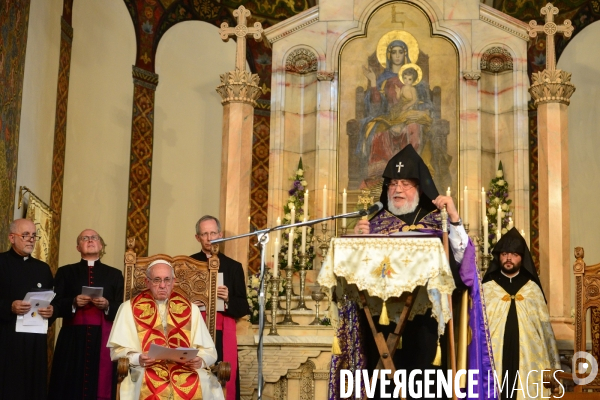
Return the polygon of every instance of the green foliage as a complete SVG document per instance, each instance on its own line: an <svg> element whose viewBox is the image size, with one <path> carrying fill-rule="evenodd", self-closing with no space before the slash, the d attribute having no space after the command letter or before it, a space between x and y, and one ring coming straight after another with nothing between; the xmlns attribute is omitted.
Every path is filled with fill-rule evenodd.
<svg viewBox="0 0 600 400"><path fill-rule="evenodd" d="M508 198L509 194L509 186L507 181L505 180L502 162L500 162L495 178L491 180L489 188L487 192L486 201L486 215L488 219L488 238L490 253L497 240L497 219L498 207L500 207L502 213L501 222L501 234L503 235L507 233L507 229L509 222L509 218L512 218L513 214L510 207L511 202L513 201Z"/></svg>

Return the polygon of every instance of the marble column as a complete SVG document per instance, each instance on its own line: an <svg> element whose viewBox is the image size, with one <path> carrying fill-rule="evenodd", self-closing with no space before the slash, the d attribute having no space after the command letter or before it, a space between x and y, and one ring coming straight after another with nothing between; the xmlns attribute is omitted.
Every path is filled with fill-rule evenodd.
<svg viewBox="0 0 600 400"><path fill-rule="evenodd" d="M570 316L570 261L571 247L570 242L568 144L568 106L575 87L570 82L571 74L565 71L548 69L532 75L533 83L529 89L538 111L538 141L539 163L538 168L539 190L539 219L540 277L548 305L552 325L557 339L573 340L573 328Z"/></svg>
<svg viewBox="0 0 600 400"><path fill-rule="evenodd" d="M236 70L221 75L221 84L215 89L222 96L223 112L220 205L220 219L225 237L249 232L250 200L250 188L252 165L252 142L255 103L262 91L258 86L259 78L257 74L253 74L236 68ZM248 260L248 238L225 242L223 252L232 258L240 262L246 269Z"/></svg>

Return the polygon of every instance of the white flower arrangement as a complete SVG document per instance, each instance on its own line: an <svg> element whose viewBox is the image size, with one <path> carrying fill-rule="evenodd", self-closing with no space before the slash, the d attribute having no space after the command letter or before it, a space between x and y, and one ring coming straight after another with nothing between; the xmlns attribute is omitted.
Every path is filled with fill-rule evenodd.
<svg viewBox="0 0 600 400"><path fill-rule="evenodd" d="M500 230L501 234L506 234L509 220L512 216L512 212L510 209L510 205L513 200L508 199L509 191L509 187L508 183L504 178L502 162L501 161L495 175L495 178L491 180L487 195L486 206L488 222L488 230L489 234L487 239L490 245L490 254L493 247L497 242L496 233L498 229L497 224L497 209L499 205L501 209L501 223Z"/></svg>

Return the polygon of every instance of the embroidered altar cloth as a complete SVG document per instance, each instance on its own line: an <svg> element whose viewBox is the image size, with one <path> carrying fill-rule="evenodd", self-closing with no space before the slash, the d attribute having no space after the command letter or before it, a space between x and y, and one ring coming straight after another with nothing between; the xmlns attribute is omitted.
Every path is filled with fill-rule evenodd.
<svg viewBox="0 0 600 400"><path fill-rule="evenodd" d="M424 313L428 308L432 308L432 314L438 322L438 334L443 334L446 324L451 317L451 311L448 298L456 287L441 240L434 236L412 237L372 236L333 238L318 277L318 283L330 289L338 284L338 278L343 278L347 283L367 292L370 296L379 298L385 301L393 297L399 297L405 292L411 292L418 286L425 286L427 290L420 290L412 310L411 315Z"/></svg>

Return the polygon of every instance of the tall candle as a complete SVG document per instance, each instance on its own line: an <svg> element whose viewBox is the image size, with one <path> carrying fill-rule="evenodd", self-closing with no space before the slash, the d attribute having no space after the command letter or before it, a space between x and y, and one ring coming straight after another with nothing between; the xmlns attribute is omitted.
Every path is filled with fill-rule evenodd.
<svg viewBox="0 0 600 400"><path fill-rule="evenodd" d="M499 242L501 238L501 231L498 229L496 232L497 243L498 242Z"/></svg>
<svg viewBox="0 0 600 400"><path fill-rule="evenodd" d="M293 243L294 235L293 228L292 228L289 233L288 250L288 257L287 264L288 266L292 266L293 254Z"/></svg>
<svg viewBox="0 0 600 400"><path fill-rule="evenodd" d="M347 193L345 188L344 188L342 196L342 212L343 214L347 213ZM342 228L346 228L346 218L343 218L342 221Z"/></svg>
<svg viewBox="0 0 600 400"><path fill-rule="evenodd" d="M509 217L509 221L508 223L507 230L511 230L514 226L513 222L511 217Z"/></svg>
<svg viewBox="0 0 600 400"><path fill-rule="evenodd" d="M274 260L273 269L273 277L276 278L278 277L279 273L279 239L278 236L275 240Z"/></svg>
<svg viewBox="0 0 600 400"><path fill-rule="evenodd" d="M464 187L463 202L463 214L462 219L464 224L466 225L468 222L468 190L467 186Z"/></svg>
<svg viewBox="0 0 600 400"><path fill-rule="evenodd" d="M291 209L291 224L294 224L295 222L295 206L292 206Z"/></svg>
<svg viewBox="0 0 600 400"><path fill-rule="evenodd" d="M322 207L323 217L324 219L327 215L327 192L326 185L324 185L323 190L323 203Z"/></svg>
<svg viewBox="0 0 600 400"><path fill-rule="evenodd" d="M449 186L446 192L446 196L450 197L451 195L451 190Z"/></svg>
<svg viewBox="0 0 600 400"><path fill-rule="evenodd" d="M488 253L489 246L488 235L489 235L488 230L488 220L487 216L484 215L483 224L483 229L484 249L484 255L487 255Z"/></svg>
<svg viewBox="0 0 600 400"><path fill-rule="evenodd" d="M306 190L304 196L304 203L303 212L304 210L303 216L306 221L308 218L308 208L309 200L308 202L309 197L309 193L308 190Z"/></svg>
<svg viewBox="0 0 600 400"><path fill-rule="evenodd" d="M481 197L481 220L483 221L486 216L486 208L487 210L486 203L486 195L485 190L482 186Z"/></svg>
<svg viewBox="0 0 600 400"><path fill-rule="evenodd" d="M502 227L502 222L501 217L502 219L502 212L500 204L497 209L497 225L496 227L499 232L501 231ZM499 241L499 238L498 239Z"/></svg>
<svg viewBox="0 0 600 400"><path fill-rule="evenodd" d="M302 246L301 248L303 256L306 252L306 246L307 230L307 226L305 225L306 226L302 226ZM303 222L305 222L308 220L305 218L304 217Z"/></svg>

